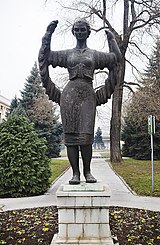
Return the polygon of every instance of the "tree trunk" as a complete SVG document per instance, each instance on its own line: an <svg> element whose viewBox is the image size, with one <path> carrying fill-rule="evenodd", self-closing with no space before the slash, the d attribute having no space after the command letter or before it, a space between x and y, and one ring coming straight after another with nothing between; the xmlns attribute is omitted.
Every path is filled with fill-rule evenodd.
<svg viewBox="0 0 160 245"><path fill-rule="evenodd" d="M124 74L125 68L125 63L124 58L123 60L119 66L118 69L117 80L118 78L118 83L113 94L112 103L112 115L111 119L110 136L110 158L111 162L120 163L122 160L120 143L121 131L121 115L122 107L123 89Z"/></svg>

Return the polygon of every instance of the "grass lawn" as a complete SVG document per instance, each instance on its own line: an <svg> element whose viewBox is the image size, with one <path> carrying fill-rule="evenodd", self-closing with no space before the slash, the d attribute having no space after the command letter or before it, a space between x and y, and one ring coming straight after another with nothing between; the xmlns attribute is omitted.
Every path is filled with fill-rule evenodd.
<svg viewBox="0 0 160 245"><path fill-rule="evenodd" d="M52 174L50 178L50 183L51 183L66 170L70 165L68 160L54 159L52 159L50 163L50 166Z"/></svg>
<svg viewBox="0 0 160 245"><path fill-rule="evenodd" d="M160 197L160 161L154 161L154 191L152 194L152 170L151 161L147 160L146 160L125 159L124 159L122 163L120 164L112 164L112 166L117 173L122 177L131 188L134 191L139 195L154 196L156 196Z"/></svg>

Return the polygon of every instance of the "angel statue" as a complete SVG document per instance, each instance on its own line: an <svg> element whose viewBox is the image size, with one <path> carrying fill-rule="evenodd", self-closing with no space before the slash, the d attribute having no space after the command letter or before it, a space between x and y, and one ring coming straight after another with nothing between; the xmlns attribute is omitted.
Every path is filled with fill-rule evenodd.
<svg viewBox="0 0 160 245"><path fill-rule="evenodd" d="M48 26L45 34L42 39L42 44L40 49L38 58L40 73L43 85L49 97L49 99L59 104L61 115L64 134L64 142L66 146L68 158L72 168L73 176L69 182L69 184L75 185L76 184L80 184L79 152L80 149L83 163L83 173L87 184L88 183L94 183L98 181L93 176L91 172L92 146L94 139L94 130L96 107L107 102L113 92L117 82L115 73L116 71L117 63L121 61L121 54L113 34L110 31L106 30L109 48L109 52L102 52L88 48L87 45L87 40L91 32L90 24L84 19L77 19L73 25L72 29L72 33L76 39L76 46L71 49L56 51L51 51L50 49L51 37L57 26L58 22L57 20L52 21ZM49 68L50 64L54 69L56 66L67 68L69 75L69 80L62 93L51 80L49 73ZM108 77L105 81L105 83L102 87L95 91L93 88L93 76L96 69L103 69L108 67L109 71Z"/></svg>

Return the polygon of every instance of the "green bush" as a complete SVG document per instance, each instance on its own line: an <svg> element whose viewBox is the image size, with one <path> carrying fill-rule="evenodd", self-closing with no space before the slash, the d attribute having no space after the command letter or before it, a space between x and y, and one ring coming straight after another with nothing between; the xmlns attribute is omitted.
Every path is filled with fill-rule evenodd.
<svg viewBox="0 0 160 245"><path fill-rule="evenodd" d="M45 155L46 147L45 143L43 139L39 139L33 127L33 124L29 122L30 121L23 116L19 116L16 115L8 117L7 121L3 121L0 125L0 197L15 197L30 196L42 194L46 191L49 186L49 178L51 175L51 171L49 165L49 159Z"/></svg>

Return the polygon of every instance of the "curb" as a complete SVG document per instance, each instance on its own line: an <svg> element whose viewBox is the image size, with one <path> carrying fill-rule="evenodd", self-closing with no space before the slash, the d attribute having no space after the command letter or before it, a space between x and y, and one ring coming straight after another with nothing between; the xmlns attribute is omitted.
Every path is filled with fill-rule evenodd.
<svg viewBox="0 0 160 245"><path fill-rule="evenodd" d="M43 194L45 195L49 195L51 190L52 190L52 187L58 179L59 179L69 170L70 166L64 170L51 184L51 186L47 191L47 192Z"/></svg>
<svg viewBox="0 0 160 245"><path fill-rule="evenodd" d="M136 195L138 194L131 189L131 188L121 176L114 170L109 160L108 162L109 166L112 170L119 178L128 189L134 196L138 196L140 195Z"/></svg>

